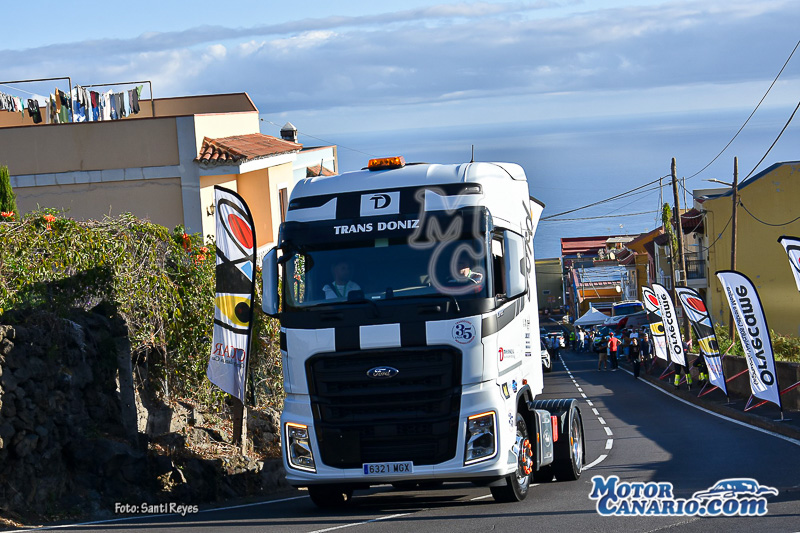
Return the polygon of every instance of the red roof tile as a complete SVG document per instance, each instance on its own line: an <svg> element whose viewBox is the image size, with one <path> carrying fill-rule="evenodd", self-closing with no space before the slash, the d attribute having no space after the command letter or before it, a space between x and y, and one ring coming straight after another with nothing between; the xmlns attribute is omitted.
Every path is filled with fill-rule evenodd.
<svg viewBox="0 0 800 533"><path fill-rule="evenodd" d="M205 136L199 154L195 160L207 164L237 164L252 160L288 153L297 152L302 149L302 145L259 133L212 139Z"/></svg>
<svg viewBox="0 0 800 533"><path fill-rule="evenodd" d="M316 166L307 167L306 177L316 177L321 175L324 176L332 176L336 174L327 168L321 165L314 165Z"/></svg>

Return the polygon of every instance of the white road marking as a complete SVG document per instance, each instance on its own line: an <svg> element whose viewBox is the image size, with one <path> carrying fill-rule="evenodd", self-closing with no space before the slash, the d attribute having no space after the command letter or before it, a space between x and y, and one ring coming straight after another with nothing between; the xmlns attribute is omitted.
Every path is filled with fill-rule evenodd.
<svg viewBox="0 0 800 533"><path fill-rule="evenodd" d="M491 498L492 496L493 495L489 494L487 495L486 495L470 499L470 501L477 501L479 500Z"/></svg>
<svg viewBox="0 0 800 533"><path fill-rule="evenodd" d="M333 527L324 529L315 530L308 533L323 533L336 530L352 527L385 520L407 516L414 513L403 513L401 514L397 514L380 517L360 522L351 523Z"/></svg>
<svg viewBox="0 0 800 533"><path fill-rule="evenodd" d="M648 381L639 379L639 381L672 398L689 406L716 417L753 430L781 439L796 445L800 447L800 440L796 439L777 433L755 426L743 422L712 411L692 403L677 396L668 391L663 389ZM623 369L625 371L632 375L630 371Z"/></svg>
<svg viewBox="0 0 800 533"><path fill-rule="evenodd" d="M593 406L593 402L587 398L587 396L579 385L575 379L572 379L581 395L586 402L592 409L593 414L598 418L598 420L603 426L608 436L614 435L607 425L605 420L599 416L599 411ZM587 465L583 469L585 470L597 465L608 457L605 453L599 456L596 460ZM564 361L563 357L559 355L559 359L567 372L571 376L569 369ZM607 439L606 444L606 450L610 450L613 445L613 439Z"/></svg>
<svg viewBox="0 0 800 533"><path fill-rule="evenodd" d="M608 457L604 454L599 456L596 460L589 464L584 466L583 469L584 471L589 469L595 466L600 463Z"/></svg>

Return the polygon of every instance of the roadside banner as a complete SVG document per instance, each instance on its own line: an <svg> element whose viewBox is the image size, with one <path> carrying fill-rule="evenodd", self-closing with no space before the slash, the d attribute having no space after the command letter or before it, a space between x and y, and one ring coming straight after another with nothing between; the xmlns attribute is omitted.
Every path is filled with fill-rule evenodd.
<svg viewBox="0 0 800 533"><path fill-rule="evenodd" d="M800 291L800 237L781 236L778 241L785 249L785 250L788 255L793 274L794 275L798 291Z"/></svg>
<svg viewBox="0 0 800 533"><path fill-rule="evenodd" d="M669 355L673 363L686 367L686 363L682 340L678 321L673 302L666 288L658 283L654 283L652 288L658 302L666 338L666 342Z"/></svg>
<svg viewBox="0 0 800 533"><path fill-rule="evenodd" d="M210 358L207 370L208 379L220 388L243 402L245 393L245 382L252 329L252 304L255 287L255 253L256 245L255 230L251 214L245 202L237 193L218 186L214 186L216 222L216 287L213 338Z"/></svg>
<svg viewBox="0 0 800 533"><path fill-rule="evenodd" d="M643 295L643 300L649 321L650 331L653 341L655 355L659 358L669 362L669 359L666 342L666 338L657 299L653 291L648 287L642 287Z"/></svg>
<svg viewBox="0 0 800 533"><path fill-rule="evenodd" d="M759 296L755 287L749 278L740 272L724 270L715 273L721 283L732 313L747 361L752 395L758 398L774 403L782 409L779 389L770 334Z"/></svg>
<svg viewBox="0 0 800 533"><path fill-rule="evenodd" d="M685 287L675 287L676 294L689 318L698 339L701 355L705 360L709 376L709 382L720 389L727 396L726 384L719 347L712 322L703 299L698 292L693 289Z"/></svg>

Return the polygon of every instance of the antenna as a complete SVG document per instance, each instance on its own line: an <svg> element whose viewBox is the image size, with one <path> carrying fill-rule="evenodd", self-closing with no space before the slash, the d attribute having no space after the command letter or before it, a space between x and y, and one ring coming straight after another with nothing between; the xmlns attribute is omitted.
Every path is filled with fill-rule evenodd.
<svg viewBox="0 0 800 533"><path fill-rule="evenodd" d="M472 152L471 159L470 163L474 163L474 145L475 144L471 145L471 150Z"/></svg>

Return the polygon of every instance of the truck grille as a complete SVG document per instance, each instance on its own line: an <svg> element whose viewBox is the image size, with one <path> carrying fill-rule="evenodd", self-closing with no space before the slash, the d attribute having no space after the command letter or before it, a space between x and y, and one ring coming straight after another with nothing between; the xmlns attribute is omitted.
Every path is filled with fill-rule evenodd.
<svg viewBox="0 0 800 533"><path fill-rule="evenodd" d="M456 450L461 393L461 352L451 347L399 348L390 352L381 350L320 354L308 360L309 390L322 463L339 468L360 468L363 463L398 461L412 461L416 465L436 464L454 458ZM366 372L376 367L392 367L399 371L394 377L382 379L370 378Z"/></svg>

